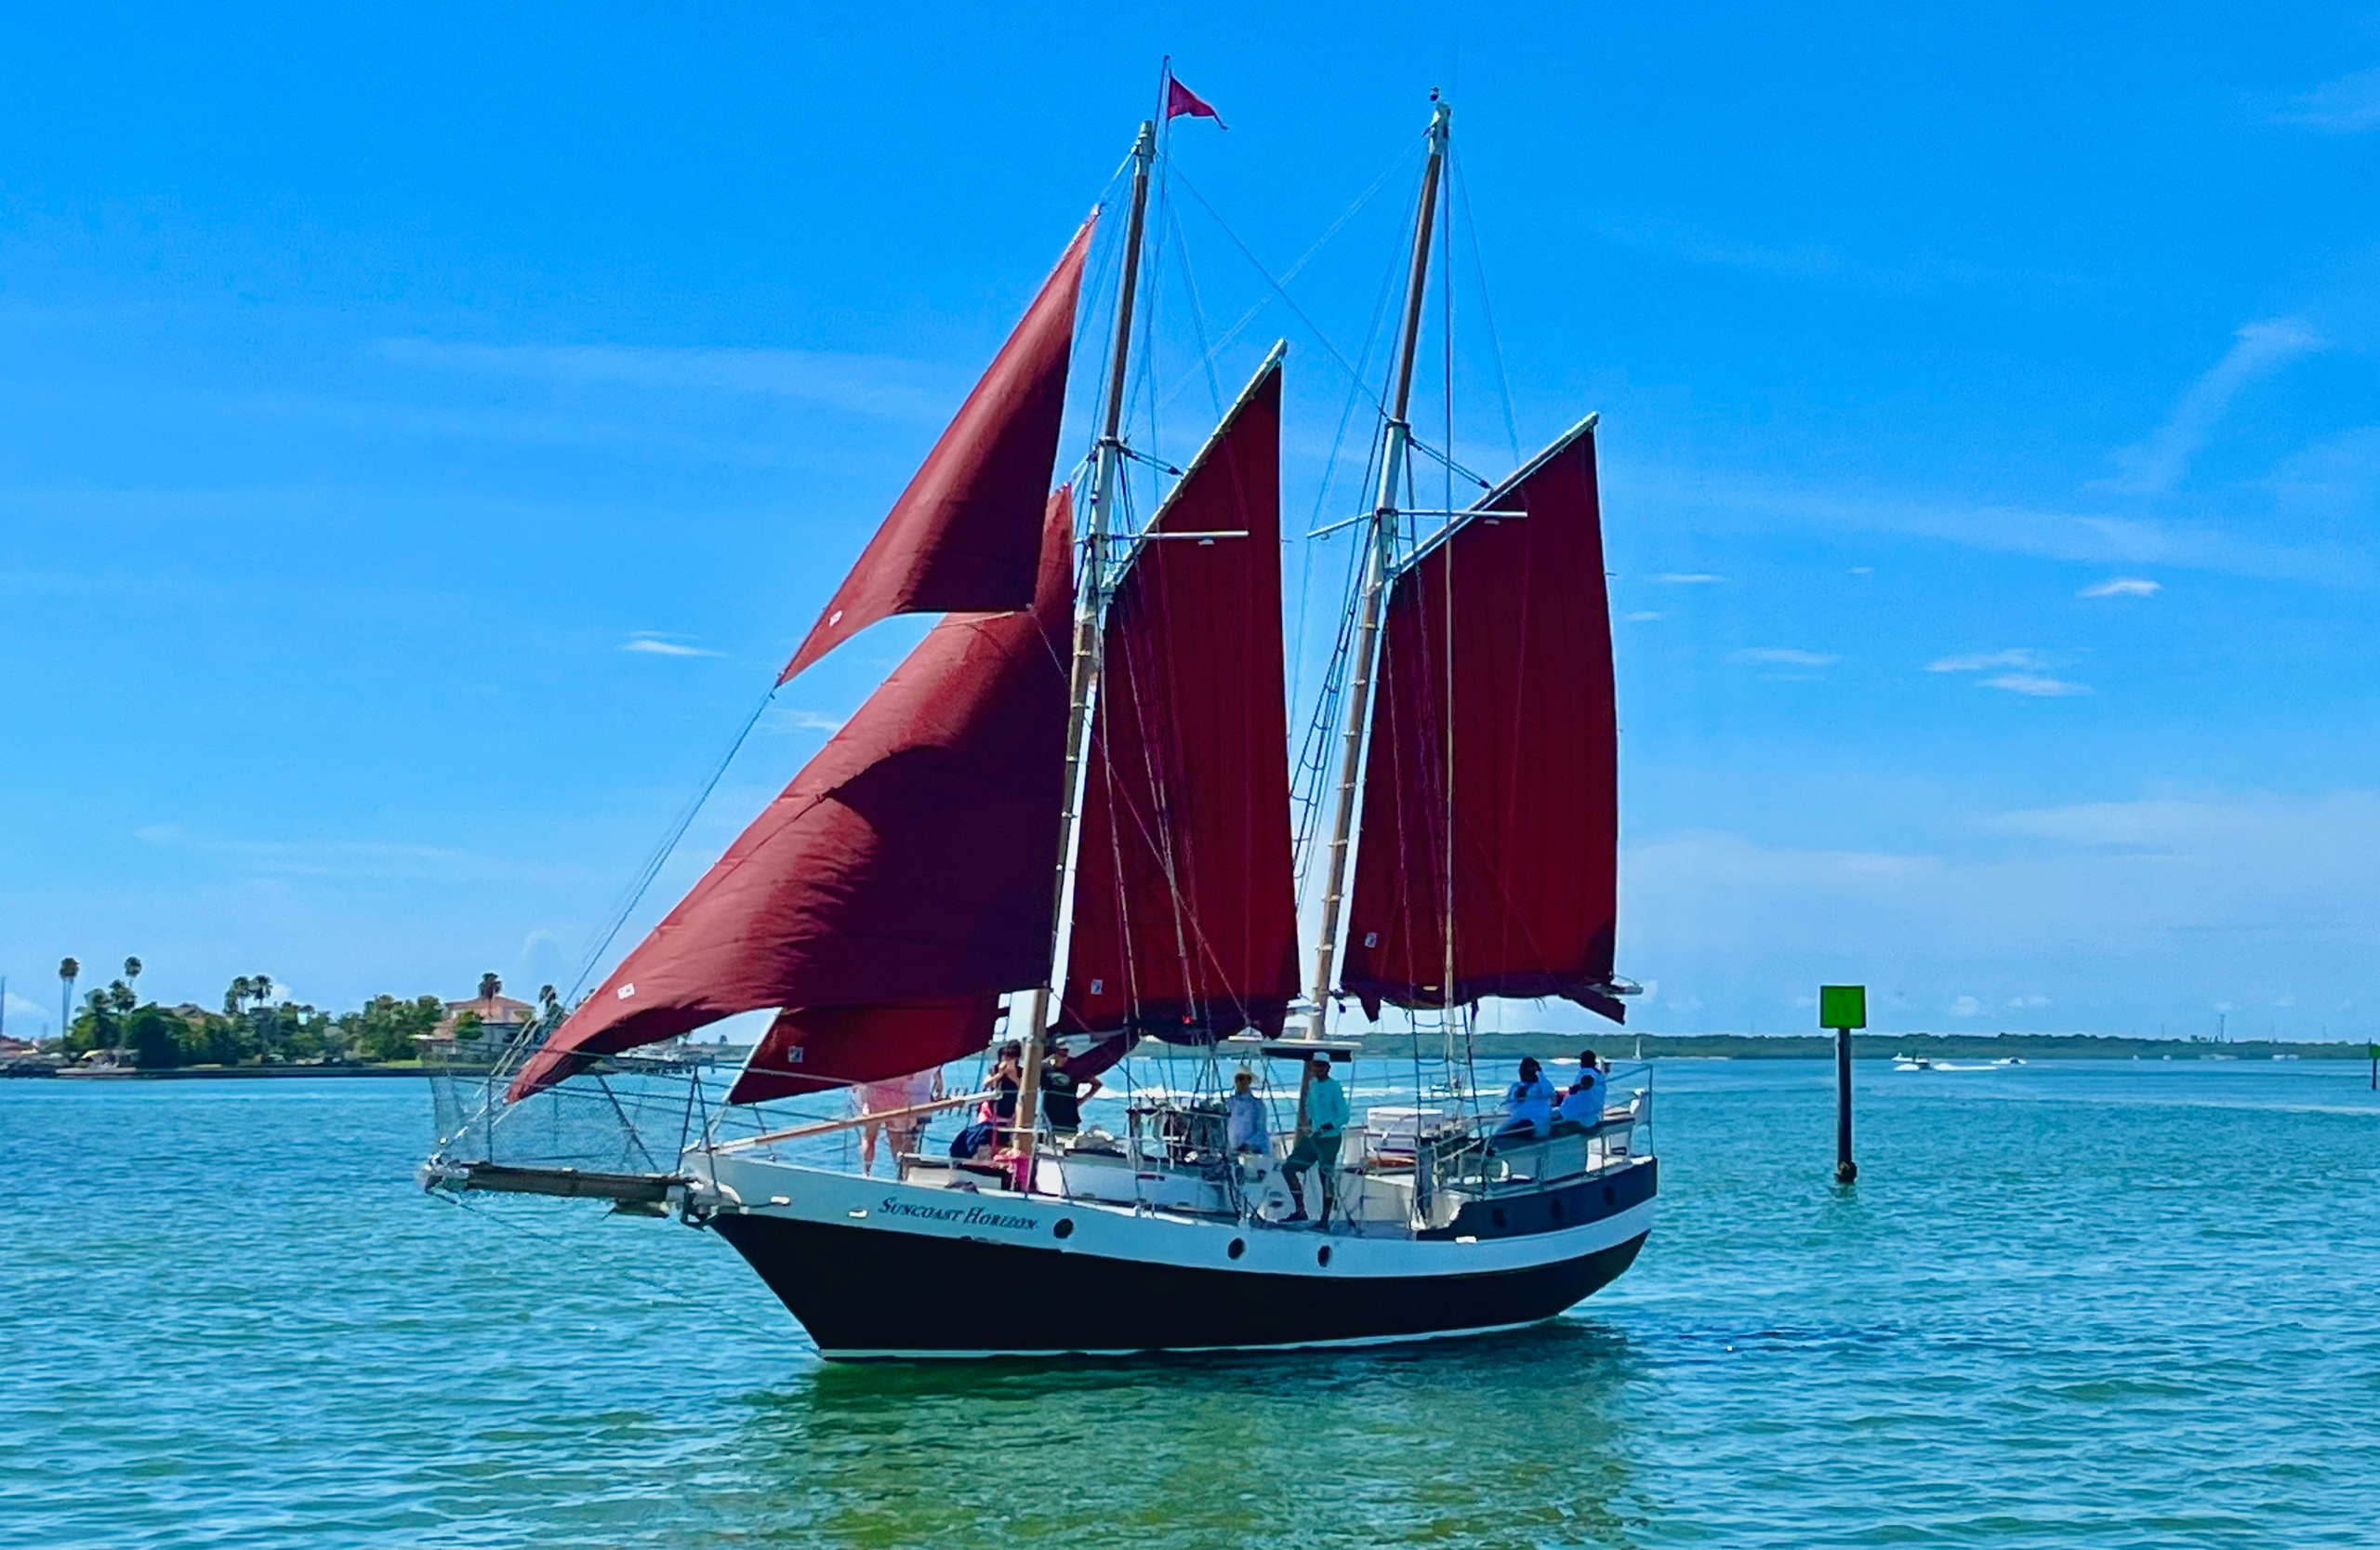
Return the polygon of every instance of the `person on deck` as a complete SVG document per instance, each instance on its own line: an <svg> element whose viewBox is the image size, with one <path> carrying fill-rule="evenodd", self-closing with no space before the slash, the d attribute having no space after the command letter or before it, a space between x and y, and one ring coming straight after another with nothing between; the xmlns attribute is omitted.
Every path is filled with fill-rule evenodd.
<svg viewBox="0 0 2380 1550"><path fill-rule="evenodd" d="M950 1156L962 1160L981 1158L998 1146L1009 1145L1021 1087L1023 1046L1020 1041L1011 1040L1000 1047L994 1068L985 1082L991 1094L979 1106L977 1121L964 1128L953 1141Z"/></svg>
<svg viewBox="0 0 2380 1550"><path fill-rule="evenodd" d="M1097 1094L1103 1088L1098 1077L1090 1078L1088 1088L1069 1069L1069 1054L1064 1043L1052 1042L1047 1050L1039 1075L1040 1110L1052 1134L1061 1136L1074 1134L1080 1127L1080 1101Z"/></svg>
<svg viewBox="0 0 2380 1550"><path fill-rule="evenodd" d="M1519 1063L1518 1079L1506 1089L1504 1116L1497 1135L1520 1134L1541 1137L1550 1130L1556 1093L1552 1084L1543 1079L1540 1063L1534 1058L1526 1057Z"/></svg>
<svg viewBox="0 0 2380 1550"><path fill-rule="evenodd" d="M1335 1197L1335 1174L1343 1133L1351 1114L1344 1090L1334 1080L1329 1057L1318 1054L1311 1058L1302 1106L1303 1126L1281 1171L1294 1207L1286 1221L1294 1223L1308 1220L1303 1204L1303 1173L1319 1169L1323 1192L1317 1227L1328 1227Z"/></svg>
<svg viewBox="0 0 2380 1550"><path fill-rule="evenodd" d="M1227 1149L1235 1157L1252 1154L1261 1159L1270 1157L1267 1117L1263 1101L1252 1093L1253 1072L1244 1067L1234 1073L1234 1091L1224 1102Z"/></svg>
<svg viewBox="0 0 2380 1550"><path fill-rule="evenodd" d="M1601 1120L1608 1092L1608 1082L1599 1059L1592 1049L1580 1053L1579 1077L1562 1096L1558 1111L1562 1119L1591 1127Z"/></svg>

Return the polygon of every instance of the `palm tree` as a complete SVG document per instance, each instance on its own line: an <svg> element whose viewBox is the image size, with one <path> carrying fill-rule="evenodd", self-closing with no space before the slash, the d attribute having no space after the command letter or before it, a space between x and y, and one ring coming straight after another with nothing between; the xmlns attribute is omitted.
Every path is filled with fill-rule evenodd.
<svg viewBox="0 0 2380 1550"><path fill-rule="evenodd" d="M258 974L251 978L251 994L260 1006L269 1001L274 990L274 983L269 974Z"/></svg>
<svg viewBox="0 0 2380 1550"><path fill-rule="evenodd" d="M61 982L61 1010L60 1030L61 1039L68 1033L71 1025L74 984L79 975L80 965L75 958L70 956L61 960L59 972Z"/></svg>
<svg viewBox="0 0 2380 1550"><path fill-rule="evenodd" d="M224 1004L225 1015L234 1017L238 1016L253 991L253 983L245 976L236 976L227 989Z"/></svg>
<svg viewBox="0 0 2380 1550"><path fill-rule="evenodd" d="M144 967L140 959L136 956L128 956L124 961L124 972L126 984L137 991L137 982Z"/></svg>
<svg viewBox="0 0 2380 1550"><path fill-rule="evenodd" d="M492 971L483 974L479 980L479 1000L483 1002L492 1003L501 993L502 982L498 974Z"/></svg>

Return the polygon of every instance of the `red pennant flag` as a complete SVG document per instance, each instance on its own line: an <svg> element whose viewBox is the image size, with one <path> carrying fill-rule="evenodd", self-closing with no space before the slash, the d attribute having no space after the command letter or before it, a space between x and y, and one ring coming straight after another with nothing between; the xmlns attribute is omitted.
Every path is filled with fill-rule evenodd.
<svg viewBox="0 0 2380 1550"><path fill-rule="evenodd" d="M1183 115L1211 119L1221 127L1227 129L1215 109L1177 79L1168 74L1164 116L1168 120Z"/></svg>

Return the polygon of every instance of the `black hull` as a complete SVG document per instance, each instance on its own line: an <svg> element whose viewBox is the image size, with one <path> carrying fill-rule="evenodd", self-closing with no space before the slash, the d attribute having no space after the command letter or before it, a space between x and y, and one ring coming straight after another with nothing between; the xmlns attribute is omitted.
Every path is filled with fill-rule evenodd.
<svg viewBox="0 0 2380 1550"><path fill-rule="evenodd" d="M1636 1257L1645 1235L1574 1257L1520 1268L1458 1276L1335 1278L1219 1270L730 1212L709 1223L745 1257L830 1358L917 1358L1250 1348L1400 1341L1520 1326L1551 1318L1618 1278ZM961 1309L960 1290L996 1287L1041 1315L1013 1323Z"/></svg>

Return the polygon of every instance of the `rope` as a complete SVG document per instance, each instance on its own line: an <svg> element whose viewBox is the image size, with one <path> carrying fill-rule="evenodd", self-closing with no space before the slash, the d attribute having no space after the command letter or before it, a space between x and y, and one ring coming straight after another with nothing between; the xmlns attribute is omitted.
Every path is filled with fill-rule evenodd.
<svg viewBox="0 0 2380 1550"><path fill-rule="evenodd" d="M774 682L738 731L696 793L678 815L662 841L635 875L579 967L567 999L575 1004L591 974L707 801L780 687Z"/></svg>

